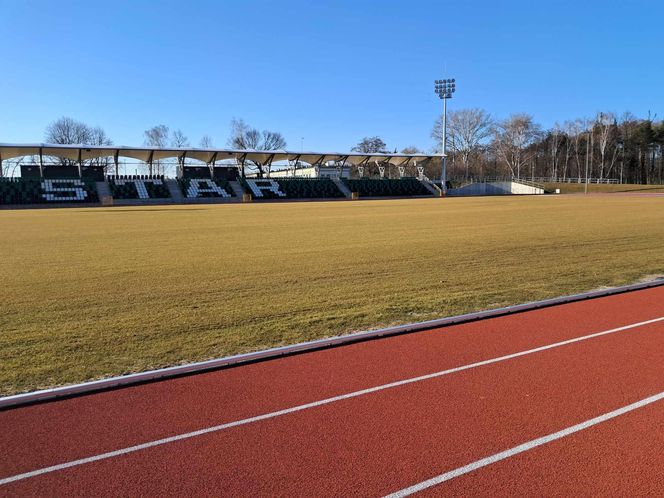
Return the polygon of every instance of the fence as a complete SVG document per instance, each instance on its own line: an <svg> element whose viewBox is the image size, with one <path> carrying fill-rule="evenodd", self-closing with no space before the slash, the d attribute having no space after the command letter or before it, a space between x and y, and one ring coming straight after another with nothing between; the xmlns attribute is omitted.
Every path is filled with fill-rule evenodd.
<svg viewBox="0 0 664 498"><path fill-rule="evenodd" d="M549 177L533 177L521 178L508 176L496 177L488 177L470 178L466 181L462 181L460 184L484 182L513 181L532 186L542 187L544 183L575 183L586 184L586 178L570 177L563 178ZM620 180L613 178L587 178L587 184L619 184Z"/></svg>
<svg viewBox="0 0 664 498"><path fill-rule="evenodd" d="M618 184L621 182L617 179L613 178L567 178L535 177L533 180L537 182L544 183L575 183L586 184L584 183L593 184Z"/></svg>

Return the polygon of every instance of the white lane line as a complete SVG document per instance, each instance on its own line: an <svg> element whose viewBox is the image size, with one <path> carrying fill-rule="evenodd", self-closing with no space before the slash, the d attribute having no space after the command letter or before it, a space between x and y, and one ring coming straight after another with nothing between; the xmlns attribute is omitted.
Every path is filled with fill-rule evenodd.
<svg viewBox="0 0 664 498"><path fill-rule="evenodd" d="M101 460L112 458L141 450L227 429L289 414L347 399L353 398L392 388L423 381L463 371L524 356L551 349L643 326L664 321L664 316L628 325L535 348L445 370L352 392L289 408L235 421L210 427L108 452L7 477L0 480L1 485Z"/></svg>
<svg viewBox="0 0 664 498"><path fill-rule="evenodd" d="M580 423L562 430L530 441L463 466L421 482L386 496L385 498L403 498L484 467L551 442L565 437L645 406L664 399L664 391L657 394Z"/></svg>

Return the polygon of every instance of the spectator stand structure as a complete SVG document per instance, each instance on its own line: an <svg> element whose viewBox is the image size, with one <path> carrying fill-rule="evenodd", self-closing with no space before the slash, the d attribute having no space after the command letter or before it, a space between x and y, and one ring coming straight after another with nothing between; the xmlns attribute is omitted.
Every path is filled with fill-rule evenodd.
<svg viewBox="0 0 664 498"><path fill-rule="evenodd" d="M30 158L21 168L22 178L3 179L0 188L0 204L36 205L90 203L138 204L204 202L238 202L249 195L254 199L330 199L350 197L351 193L364 197L431 195L435 192L423 175L423 166L432 161L440 161L440 155L410 154L390 154L332 153L214 149L193 149L48 144L0 144L0 177L2 177L4 161L20 158ZM156 161L177 160L177 179L171 179L156 175L119 175L120 157L140 161L150 172ZM250 178L244 175L249 164L262 164L268 172L265 178ZM300 178L297 172L302 164L310 165L315 171L324 170L328 173L315 178ZM380 173L380 179L363 178L368 165L375 165ZM388 165L396 167L401 178L386 179L384 173ZM418 172L419 178L405 178L406 168ZM270 169L275 169L275 178L270 178ZM104 171L114 173L104 178ZM347 179L351 174L360 180ZM330 174L336 169L340 175Z"/></svg>
<svg viewBox="0 0 664 498"><path fill-rule="evenodd" d="M78 205L91 203L95 204L99 202L96 183L90 180L76 179L45 179L23 178L0 178L0 205Z"/></svg>

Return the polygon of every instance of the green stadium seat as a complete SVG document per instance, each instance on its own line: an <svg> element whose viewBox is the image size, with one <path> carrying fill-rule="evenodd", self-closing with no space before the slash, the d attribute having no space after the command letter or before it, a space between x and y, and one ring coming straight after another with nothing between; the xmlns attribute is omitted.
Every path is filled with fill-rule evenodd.
<svg viewBox="0 0 664 498"><path fill-rule="evenodd" d="M185 198L228 198L235 195L228 181L224 179L208 179L178 178L178 184Z"/></svg>
<svg viewBox="0 0 664 498"><path fill-rule="evenodd" d="M95 203L99 202L95 181L84 179L49 179L27 178L0 178L0 204L6 205L13 204Z"/></svg>
<svg viewBox="0 0 664 498"><path fill-rule="evenodd" d="M121 175L117 177L113 176L107 177L112 196L116 199L138 199L171 198L170 192L165 183L163 176L133 175Z"/></svg>
<svg viewBox="0 0 664 498"><path fill-rule="evenodd" d="M377 179L373 178L347 179L343 180L344 184L348 187L351 192L358 192L361 197L389 197L412 196L432 196L431 192L416 178L407 177L399 179Z"/></svg>
<svg viewBox="0 0 664 498"><path fill-rule="evenodd" d="M325 198L340 198L345 196L330 178L271 178L269 179L240 179L240 183L246 192L251 194L256 199L302 199Z"/></svg>

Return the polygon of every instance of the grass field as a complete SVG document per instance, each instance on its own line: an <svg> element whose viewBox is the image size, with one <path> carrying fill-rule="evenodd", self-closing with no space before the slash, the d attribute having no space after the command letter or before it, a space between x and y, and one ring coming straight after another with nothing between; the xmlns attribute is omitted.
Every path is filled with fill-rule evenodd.
<svg viewBox="0 0 664 498"><path fill-rule="evenodd" d="M588 184L588 193L664 193L664 185L625 184ZM556 189L560 189L560 193L580 193L584 192L585 185L577 183L545 183L544 185L547 192L552 192Z"/></svg>
<svg viewBox="0 0 664 498"><path fill-rule="evenodd" d="M495 197L337 202L207 205L131 208L0 210L0 248L4 264L0 266L0 393L5 394L221 356L397 323L417 321L636 281L645 276L664 272L664 199L641 197Z"/></svg>

